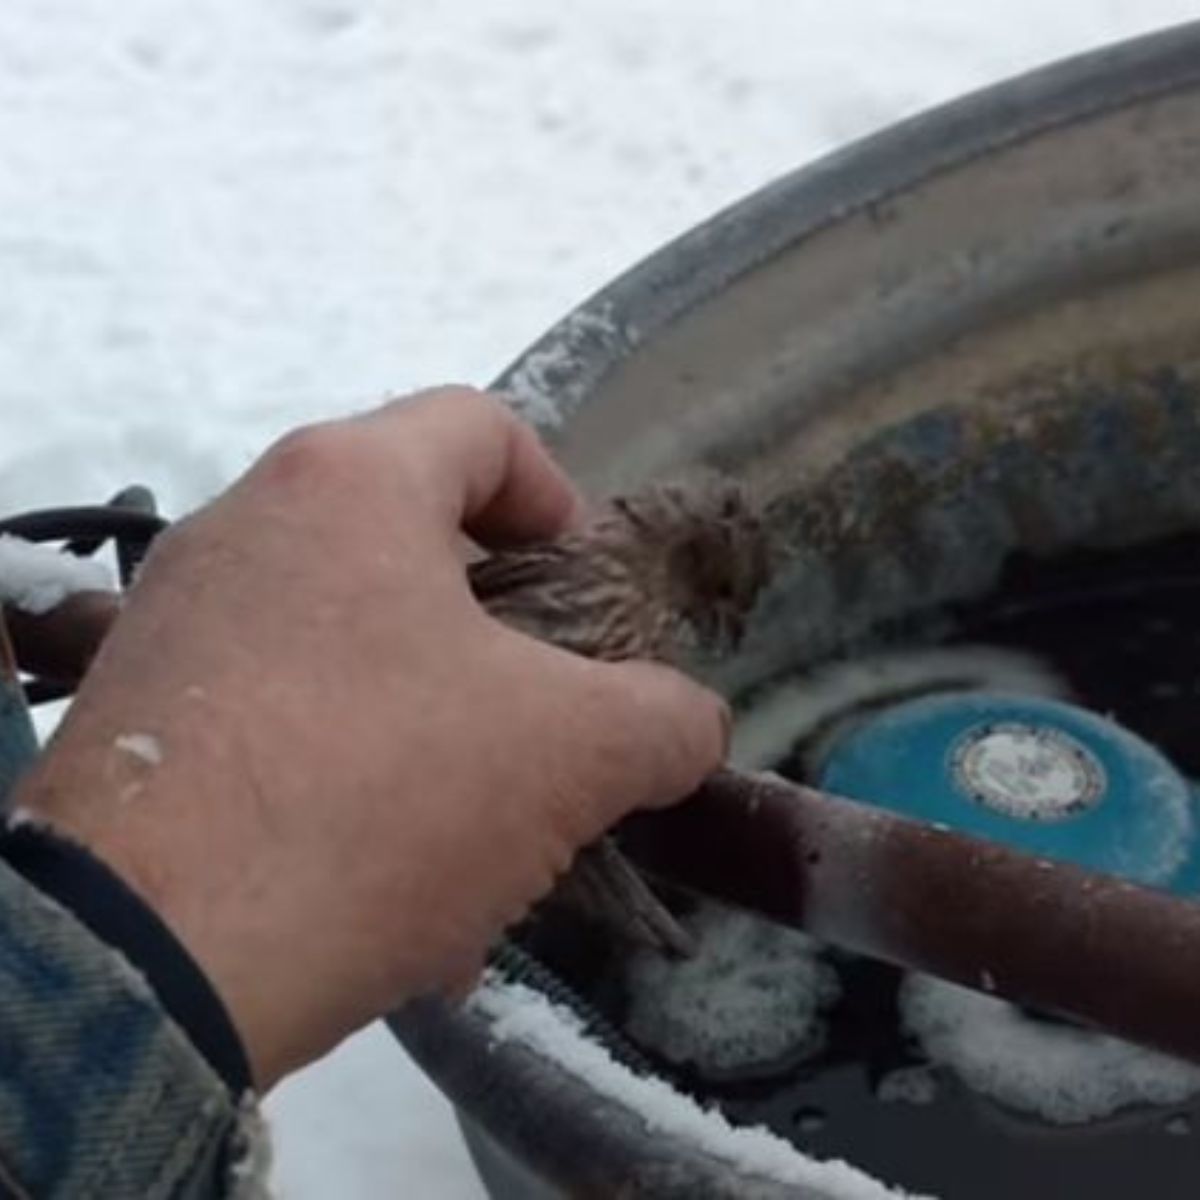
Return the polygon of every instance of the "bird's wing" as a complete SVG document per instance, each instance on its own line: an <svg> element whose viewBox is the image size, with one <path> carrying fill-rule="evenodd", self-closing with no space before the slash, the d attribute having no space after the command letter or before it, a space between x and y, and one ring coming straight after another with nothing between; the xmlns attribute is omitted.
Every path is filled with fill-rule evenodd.
<svg viewBox="0 0 1200 1200"><path fill-rule="evenodd" d="M551 545L502 553L468 568L468 581L474 594L490 614L518 630L587 657L610 660L656 656L656 640L652 633L658 617L653 605L647 604L642 584L619 556L583 551L565 538Z"/></svg>
<svg viewBox="0 0 1200 1200"><path fill-rule="evenodd" d="M568 560L568 552L552 544L522 551L499 554L469 565L467 571L468 583L473 594L484 605L530 587L543 585L548 578L553 578Z"/></svg>

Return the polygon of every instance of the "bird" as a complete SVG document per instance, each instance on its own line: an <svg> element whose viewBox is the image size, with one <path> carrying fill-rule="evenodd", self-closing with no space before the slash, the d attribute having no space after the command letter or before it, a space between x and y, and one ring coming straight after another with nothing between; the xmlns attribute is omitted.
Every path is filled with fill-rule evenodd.
<svg viewBox="0 0 1200 1200"><path fill-rule="evenodd" d="M645 659L680 666L692 651L716 652L739 643L747 619L771 573L771 548L762 512L743 483L714 471L695 472L608 499L579 527L549 541L502 550L468 566L468 583L475 597L492 616L518 630L585 657L606 661ZM585 918L628 943L650 947L669 957L692 957L694 942L609 835L582 849L547 901Z"/></svg>

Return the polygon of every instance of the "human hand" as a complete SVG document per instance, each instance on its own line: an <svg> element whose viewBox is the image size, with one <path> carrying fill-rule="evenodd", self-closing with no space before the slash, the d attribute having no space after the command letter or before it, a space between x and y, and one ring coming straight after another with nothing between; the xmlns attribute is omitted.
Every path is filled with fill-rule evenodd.
<svg viewBox="0 0 1200 1200"><path fill-rule="evenodd" d="M633 809L672 802L690 791L723 758L729 717L720 699L673 670L647 663L599 664L531 639L491 619L472 598L464 572L463 532L489 547L556 535L577 515L581 501L532 433L495 400L466 389L446 389L286 436L225 494L162 536L52 743L19 792L18 803L89 846L154 907L206 971L237 1024L261 1089L326 1051L353 1030L417 993L460 988L477 974L488 944L553 886L577 850Z"/></svg>

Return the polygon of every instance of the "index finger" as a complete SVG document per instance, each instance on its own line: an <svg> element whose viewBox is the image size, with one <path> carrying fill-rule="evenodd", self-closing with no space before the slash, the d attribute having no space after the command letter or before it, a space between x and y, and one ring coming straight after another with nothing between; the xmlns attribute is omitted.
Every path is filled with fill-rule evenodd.
<svg viewBox="0 0 1200 1200"><path fill-rule="evenodd" d="M408 465L422 476L423 493L443 512L453 528L460 528L488 547L551 538L561 533L577 520L585 507L582 498L533 430L497 398L467 387L445 387L389 403L357 419L392 437L399 435L414 452Z"/></svg>

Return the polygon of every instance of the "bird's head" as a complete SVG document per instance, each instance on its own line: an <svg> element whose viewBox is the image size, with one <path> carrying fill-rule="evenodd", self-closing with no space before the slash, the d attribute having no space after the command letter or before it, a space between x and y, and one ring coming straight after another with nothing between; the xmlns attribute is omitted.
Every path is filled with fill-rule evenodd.
<svg viewBox="0 0 1200 1200"><path fill-rule="evenodd" d="M666 567L666 582L670 604L691 627L702 646L714 649L738 644L748 617L771 574L771 552L767 530L759 510L745 486L727 476L705 473L654 486L613 503L639 531L645 543L654 545Z"/></svg>

